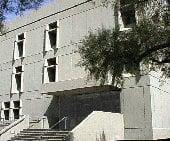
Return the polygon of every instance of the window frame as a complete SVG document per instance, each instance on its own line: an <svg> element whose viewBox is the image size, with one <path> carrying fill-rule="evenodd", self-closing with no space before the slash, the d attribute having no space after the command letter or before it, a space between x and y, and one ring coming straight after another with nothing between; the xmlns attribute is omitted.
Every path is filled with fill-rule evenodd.
<svg viewBox="0 0 170 141"><path fill-rule="evenodd" d="M12 101L14 100L10 101L5 101L1 102L1 116L0 114L1 121L8 121L13 120L11 121L15 120L18 120L18 118L15 118L14 110L16 109L19 110L18 116L19 118L19 120L22 115L22 100L20 100L22 99L18 100ZM8 119L5 118L5 111L8 111L9 115ZM14 102L19 102L19 106L17 107L13 106L15 105ZM5 107L5 103L9 103L9 107Z"/></svg>
<svg viewBox="0 0 170 141"><path fill-rule="evenodd" d="M14 42L14 48L13 59L16 60L22 58L26 57L25 56L25 52L26 40L26 32L24 32L22 33L17 35L16 34L16 38ZM19 43L22 43L22 54L20 57ZM20 36L23 34L23 39L19 39L19 35Z"/></svg>
<svg viewBox="0 0 170 141"><path fill-rule="evenodd" d="M123 28L125 29L129 29L136 25L137 21L136 15L135 4L121 3L121 0L120 3L120 8L119 12L120 10L121 19L123 24ZM131 13L129 14L134 14L133 17L133 21L131 22L126 22L128 21L127 14L128 16L128 12L130 12ZM131 12L129 11L131 11L133 12ZM131 21L130 19L129 21Z"/></svg>
<svg viewBox="0 0 170 141"><path fill-rule="evenodd" d="M17 93L23 93L23 86L24 72L24 65L20 65L22 66L18 66L13 68L12 77L12 84L11 93L14 93L12 94ZM21 75L20 90L18 90L18 85L17 87L18 83L17 85L16 75ZM21 71L19 72L15 71L17 70L15 69L19 67L21 67Z"/></svg>
<svg viewBox="0 0 170 141"><path fill-rule="evenodd" d="M51 23L46 25L45 34L45 52L49 52L47 51L58 49L59 43L59 20L52 22ZM55 47L52 47L50 41L50 37L49 33L52 32L53 32L56 31L56 36L55 43L56 41ZM56 27L55 28L51 28L50 30L50 25L53 24L56 23Z"/></svg>
<svg viewBox="0 0 170 141"><path fill-rule="evenodd" d="M58 60L58 56L56 57L45 59L44 66L44 79L43 81L44 85L46 83L58 82L58 64L59 64ZM48 69L50 68L55 68L55 80L51 82L49 80ZM55 64L50 65L48 64L48 60L53 59L55 58Z"/></svg>

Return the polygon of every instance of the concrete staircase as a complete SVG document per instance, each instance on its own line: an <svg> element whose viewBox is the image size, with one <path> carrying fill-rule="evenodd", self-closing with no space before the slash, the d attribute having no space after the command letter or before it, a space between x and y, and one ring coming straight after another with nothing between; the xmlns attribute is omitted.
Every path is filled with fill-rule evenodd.
<svg viewBox="0 0 170 141"><path fill-rule="evenodd" d="M25 140L30 141L69 141L69 132L67 131L60 131L45 129L26 129L22 131L19 134L12 138L11 139L10 141L27 141Z"/></svg>

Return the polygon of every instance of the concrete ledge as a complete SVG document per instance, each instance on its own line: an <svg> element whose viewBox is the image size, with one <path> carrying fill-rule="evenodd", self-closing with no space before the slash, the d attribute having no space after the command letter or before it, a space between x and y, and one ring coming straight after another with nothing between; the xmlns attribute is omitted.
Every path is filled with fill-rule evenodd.
<svg viewBox="0 0 170 141"><path fill-rule="evenodd" d="M104 91L117 90L119 89L116 89L112 86L109 84L103 85L105 86L100 86L100 83L95 81L96 80L91 80L87 81L87 78L84 77L84 78L73 79L64 81L55 82L43 84L41 89L41 93L44 94L53 94L57 95L66 94L78 94L84 92L84 93L99 92Z"/></svg>
<svg viewBox="0 0 170 141"><path fill-rule="evenodd" d="M154 140L161 139L165 139L170 138L170 128L153 128L153 138Z"/></svg>

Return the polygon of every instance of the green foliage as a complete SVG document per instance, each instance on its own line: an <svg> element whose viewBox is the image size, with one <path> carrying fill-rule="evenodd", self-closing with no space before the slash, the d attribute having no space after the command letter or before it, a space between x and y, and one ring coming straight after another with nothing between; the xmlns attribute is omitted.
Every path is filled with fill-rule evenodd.
<svg viewBox="0 0 170 141"><path fill-rule="evenodd" d="M3 22L5 19L5 18L4 14L7 13L12 13L12 12L17 14L21 14L24 11L28 9L37 8L41 5L40 4L45 0L0 0L0 31L2 31L3 26Z"/></svg>
<svg viewBox="0 0 170 141"><path fill-rule="evenodd" d="M101 84L104 84L107 79L110 73L112 77L112 84L116 87L123 84L123 73L128 73L138 76L140 73L140 64L152 64L152 69L156 68L155 66L163 67L168 62L164 61L170 59L170 33L169 29L159 25L154 24L149 21L143 21L128 31L121 31L113 29L99 29L96 33L90 32L88 36L87 36L82 40L82 44L79 47L79 52L82 58L80 62L81 66L85 67L85 70L89 71L89 75L97 80L100 80Z"/></svg>

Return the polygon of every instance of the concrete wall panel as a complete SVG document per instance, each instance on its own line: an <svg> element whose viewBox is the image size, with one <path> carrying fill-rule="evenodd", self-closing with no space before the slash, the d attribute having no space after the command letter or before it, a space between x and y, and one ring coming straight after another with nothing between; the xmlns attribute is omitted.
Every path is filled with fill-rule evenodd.
<svg viewBox="0 0 170 141"><path fill-rule="evenodd" d="M59 81L69 80L71 77L71 56L69 55L63 55L65 56L60 56L59 59L59 63L58 67L59 71Z"/></svg>
<svg viewBox="0 0 170 141"><path fill-rule="evenodd" d="M72 16L69 17L64 19L63 19L59 21L60 26L59 27L59 47L62 47L70 44L72 40L72 34L73 34L72 30L73 26L72 21Z"/></svg>

